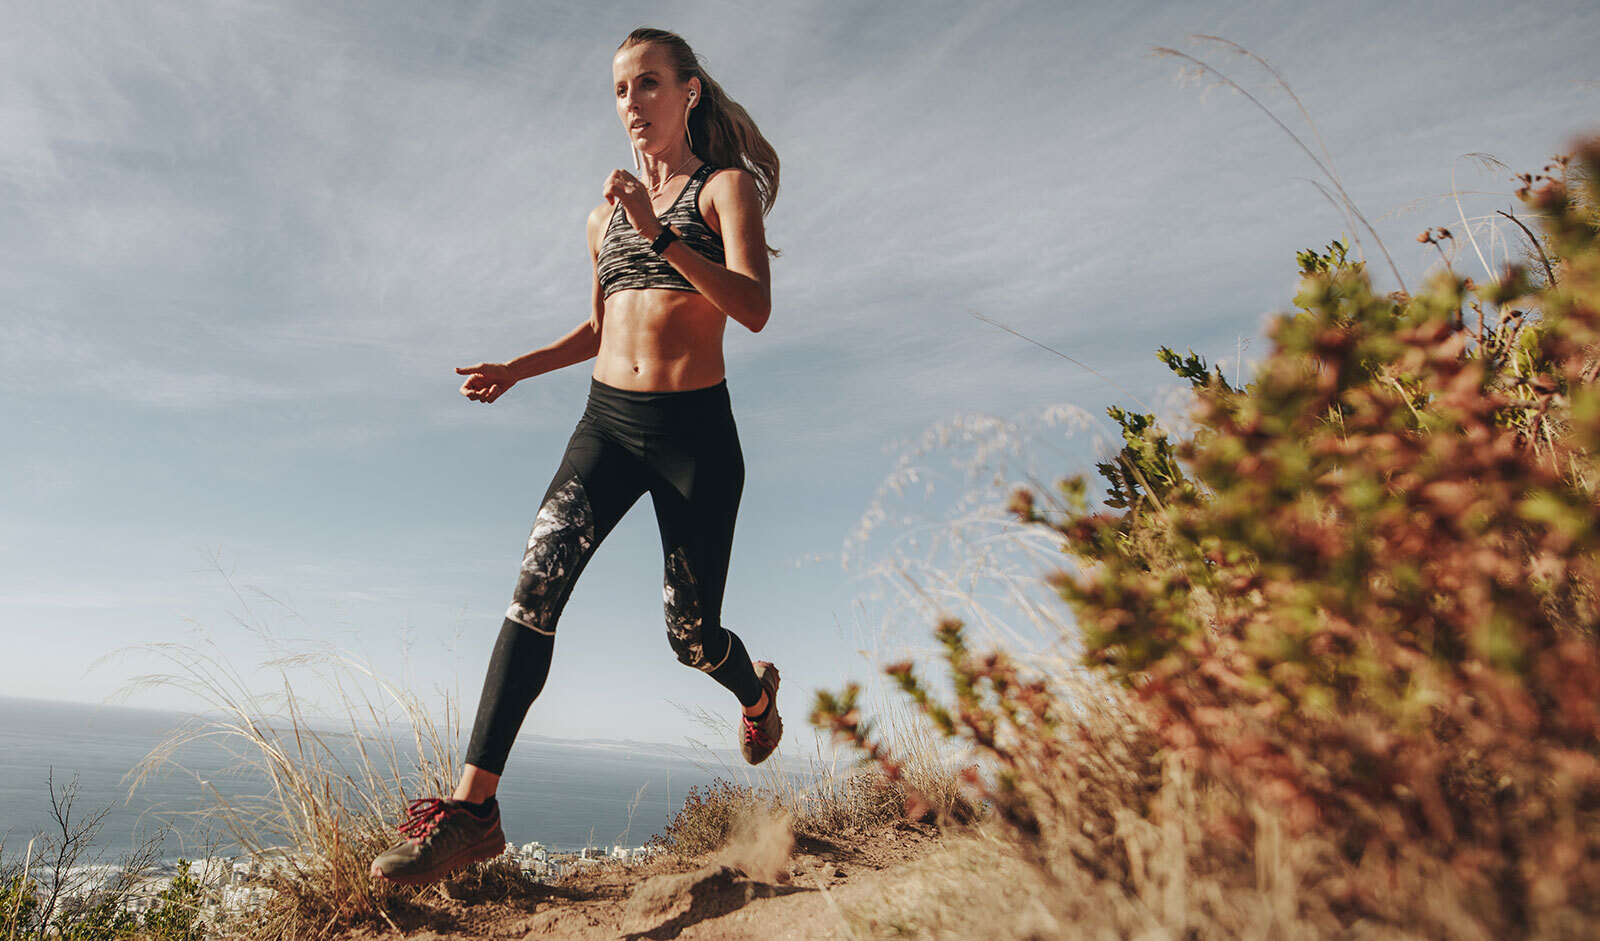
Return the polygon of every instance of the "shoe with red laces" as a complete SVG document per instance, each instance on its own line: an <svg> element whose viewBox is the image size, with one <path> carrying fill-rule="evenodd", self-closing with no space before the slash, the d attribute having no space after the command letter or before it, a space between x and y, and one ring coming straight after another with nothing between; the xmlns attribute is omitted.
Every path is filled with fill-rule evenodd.
<svg viewBox="0 0 1600 941"><path fill-rule="evenodd" d="M756 675L767 693L768 706L764 714L758 718L743 716L741 723L741 751L746 761L753 765L759 764L769 757L780 741L783 728L776 704L776 695L779 684L779 672L771 662L759 661L754 664Z"/></svg>
<svg viewBox="0 0 1600 941"><path fill-rule="evenodd" d="M462 802L452 799L425 798L409 802L407 819L397 827L406 839L375 857L370 870L372 877L409 885L426 884L440 880L454 870L476 862L496 858L506 849L506 840L502 829L498 804L494 805L487 816L478 816Z"/></svg>

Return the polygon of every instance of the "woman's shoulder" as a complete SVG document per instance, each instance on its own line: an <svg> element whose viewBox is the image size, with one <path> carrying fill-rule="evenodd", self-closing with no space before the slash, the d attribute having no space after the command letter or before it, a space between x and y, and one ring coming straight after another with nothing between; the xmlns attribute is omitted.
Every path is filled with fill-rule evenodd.
<svg viewBox="0 0 1600 941"><path fill-rule="evenodd" d="M719 186L723 187L740 185L742 183L747 182L753 185L753 177L748 171L741 167L720 167L708 164L704 186Z"/></svg>
<svg viewBox="0 0 1600 941"><path fill-rule="evenodd" d="M588 240L592 253L598 253L601 241L615 209L609 202L603 202L592 210L588 217L586 227Z"/></svg>
<svg viewBox="0 0 1600 941"><path fill-rule="evenodd" d="M759 198L753 175L745 169L738 167L714 167L707 176L703 185L703 191L706 196L717 202L727 199L739 200Z"/></svg>

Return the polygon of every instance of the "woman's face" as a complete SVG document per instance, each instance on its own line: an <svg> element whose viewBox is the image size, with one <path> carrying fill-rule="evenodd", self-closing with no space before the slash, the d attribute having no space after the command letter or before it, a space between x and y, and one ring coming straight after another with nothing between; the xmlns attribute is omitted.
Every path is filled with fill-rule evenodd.
<svg viewBox="0 0 1600 941"><path fill-rule="evenodd" d="M697 96L700 84L698 78L692 78L686 85L678 82L667 51L654 42L626 47L618 51L613 62L614 93L618 115L635 148L644 153L658 154L685 139L687 111L692 93Z"/></svg>

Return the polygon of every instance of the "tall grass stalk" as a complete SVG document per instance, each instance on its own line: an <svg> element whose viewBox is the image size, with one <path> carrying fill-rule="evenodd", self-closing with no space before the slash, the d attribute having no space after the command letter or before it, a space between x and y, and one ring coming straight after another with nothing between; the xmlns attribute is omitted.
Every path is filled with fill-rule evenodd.
<svg viewBox="0 0 1600 941"><path fill-rule="evenodd" d="M233 798L208 784L211 805L197 812L199 823L226 832L243 851L267 865L276 895L263 914L272 937L320 938L359 920L385 919L391 903L416 893L369 877L370 859L395 840L391 826L412 798L450 792L459 763L459 710L455 696L440 690L428 701L348 651L324 643L291 641L277 636L247 613L239 622L269 649L257 677L240 673L209 640L191 644L154 644L128 651L159 660L165 669L135 677L123 694L154 688L180 691L205 705L150 752L128 776L130 794L157 774L193 773L183 765L194 746L215 746L232 758L228 772L262 784L261 793Z"/></svg>
<svg viewBox="0 0 1600 941"><path fill-rule="evenodd" d="M1344 217L1359 251L1365 251L1358 231L1364 227L1382 254L1399 288L1404 292L1407 286L1385 244L1345 189L1314 121L1291 85L1270 62L1235 42L1221 37L1198 34L1190 37L1199 42L1217 47L1232 55L1244 58L1270 76L1274 86L1288 96L1316 140L1320 156L1281 118L1257 96L1240 83L1208 62L1190 53L1168 47L1155 47L1152 51L1154 55L1176 58L1188 64L1181 78L1202 80L1207 77L1242 96L1290 138L1313 163L1333 190L1314 180L1310 181Z"/></svg>
<svg viewBox="0 0 1600 941"><path fill-rule="evenodd" d="M6 939L16 938L24 900L28 897L28 887L30 883L31 868L34 848L37 838L29 839L25 853L25 857L21 872L15 883L15 899L8 919Z"/></svg>

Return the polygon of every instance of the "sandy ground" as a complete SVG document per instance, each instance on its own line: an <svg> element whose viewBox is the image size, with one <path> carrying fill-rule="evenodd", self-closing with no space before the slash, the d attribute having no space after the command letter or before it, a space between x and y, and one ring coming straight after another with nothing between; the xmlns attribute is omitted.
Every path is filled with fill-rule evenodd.
<svg viewBox="0 0 1600 941"><path fill-rule="evenodd" d="M473 902L448 899L442 892L429 893L423 906L395 929L362 929L344 936L349 941L441 941L445 939L676 939L794 941L861 938L863 927L873 936L871 913L919 863L943 849L939 833L933 828L904 822L867 831L848 831L831 840L791 836L786 825L774 824L746 836L715 857L696 861L663 859L635 867L607 866L540 887L526 898Z"/></svg>

